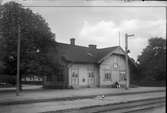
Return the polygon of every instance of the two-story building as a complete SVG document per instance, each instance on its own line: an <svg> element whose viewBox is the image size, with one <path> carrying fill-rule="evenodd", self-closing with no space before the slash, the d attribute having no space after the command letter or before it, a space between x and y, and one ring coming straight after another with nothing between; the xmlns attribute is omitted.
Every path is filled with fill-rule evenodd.
<svg viewBox="0 0 167 113"><path fill-rule="evenodd" d="M98 49L97 50L96 45L90 45L86 47L75 45L75 40L74 38L70 40L70 44L58 43L56 45L56 49L51 49L49 53L49 58L54 62L58 57L61 61L61 64L63 64L63 70L61 74L51 76L51 78L47 78L44 83L45 83L45 86L62 87L71 87L75 88L84 87L103 87L110 86L115 82L117 81L120 85L124 86L126 83L126 72L125 57L125 53L123 49L119 46L104 48Z"/></svg>

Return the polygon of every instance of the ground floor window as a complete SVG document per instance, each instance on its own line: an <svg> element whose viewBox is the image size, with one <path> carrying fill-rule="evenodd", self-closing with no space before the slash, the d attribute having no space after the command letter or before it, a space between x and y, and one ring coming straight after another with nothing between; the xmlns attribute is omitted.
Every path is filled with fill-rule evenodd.
<svg viewBox="0 0 167 113"><path fill-rule="evenodd" d="M71 83L72 81L72 85L78 85L79 83L79 76L77 71L75 69L74 71L73 69L72 73L71 77L72 75L71 81L72 79Z"/></svg>
<svg viewBox="0 0 167 113"><path fill-rule="evenodd" d="M125 81L126 79L126 75L125 71L120 71L119 77L119 81Z"/></svg>
<svg viewBox="0 0 167 113"><path fill-rule="evenodd" d="M78 76L78 74L74 72L73 71L72 76L73 78L77 78Z"/></svg>
<svg viewBox="0 0 167 113"><path fill-rule="evenodd" d="M103 75L105 76L104 80L112 80L111 73L112 72L107 72Z"/></svg>
<svg viewBox="0 0 167 113"><path fill-rule="evenodd" d="M94 78L94 73L93 72L89 72L89 76L87 77L91 78Z"/></svg>

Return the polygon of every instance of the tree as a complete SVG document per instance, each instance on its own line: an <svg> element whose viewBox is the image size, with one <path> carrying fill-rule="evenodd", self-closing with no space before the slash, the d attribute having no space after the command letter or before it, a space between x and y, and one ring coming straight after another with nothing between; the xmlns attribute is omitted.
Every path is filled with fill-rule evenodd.
<svg viewBox="0 0 167 113"><path fill-rule="evenodd" d="M140 77L141 80L152 81L165 81L166 79L166 39L164 39L156 37L157 38L153 38L149 39L149 43L147 47L143 50L142 54L138 57L138 66L140 73L141 76Z"/></svg>
<svg viewBox="0 0 167 113"><path fill-rule="evenodd" d="M25 75L31 74L38 75L40 76L53 74L55 69L56 68L58 68L50 62L47 56L47 53L49 48L54 46L55 45L54 34L53 34L48 26L47 22L38 14L34 13L29 9L27 8L23 8L21 5L14 2L10 2L3 5L2 6L0 10L0 30L1 34L0 43L0 48L3 52L4 53L0 52L1 60L3 61L6 68L4 73L11 75L16 75L17 52L18 26L20 26L21 47L20 58L21 59L20 70L22 76Z"/></svg>

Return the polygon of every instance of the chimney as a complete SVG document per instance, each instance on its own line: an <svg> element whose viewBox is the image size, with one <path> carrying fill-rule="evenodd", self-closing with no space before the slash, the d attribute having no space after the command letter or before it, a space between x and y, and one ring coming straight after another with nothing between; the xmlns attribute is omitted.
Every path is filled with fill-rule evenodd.
<svg viewBox="0 0 167 113"><path fill-rule="evenodd" d="M89 44L89 48L92 49L96 49L96 45Z"/></svg>
<svg viewBox="0 0 167 113"><path fill-rule="evenodd" d="M70 40L70 44L73 45L75 45L75 38L71 38Z"/></svg>

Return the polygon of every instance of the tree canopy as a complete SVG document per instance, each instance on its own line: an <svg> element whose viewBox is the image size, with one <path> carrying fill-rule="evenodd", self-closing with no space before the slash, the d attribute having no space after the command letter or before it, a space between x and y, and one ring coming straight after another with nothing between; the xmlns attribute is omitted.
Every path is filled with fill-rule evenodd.
<svg viewBox="0 0 167 113"><path fill-rule="evenodd" d="M143 50L142 54L138 57L138 66L140 73L140 79L144 80L157 81L165 81L166 79L166 39L161 38L157 37L149 39L149 43L147 47Z"/></svg>
<svg viewBox="0 0 167 113"><path fill-rule="evenodd" d="M5 69L5 73L11 75L16 75L16 70L17 52L18 30L18 26L20 26L19 29L20 27L21 48L20 57L21 61L20 67L20 71L22 75L28 74L43 75L48 75L52 73L54 71L56 67L51 64L47 56L48 49L53 46L54 46L55 40L54 41L55 36L51 31L49 27L47 22L38 14L33 12L30 9L22 7L21 5L14 2L10 2L1 6L0 13L0 30L1 34L0 43L0 51L1 49L0 55L0 59L4 64L6 68Z"/></svg>

